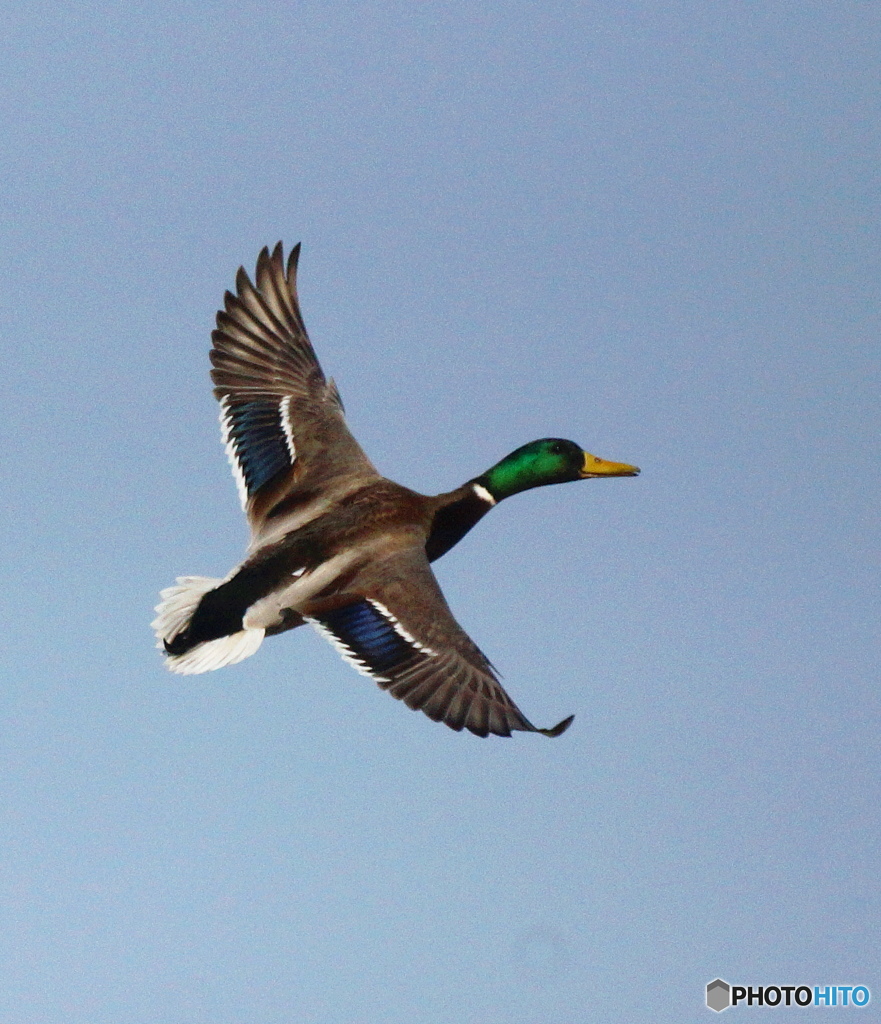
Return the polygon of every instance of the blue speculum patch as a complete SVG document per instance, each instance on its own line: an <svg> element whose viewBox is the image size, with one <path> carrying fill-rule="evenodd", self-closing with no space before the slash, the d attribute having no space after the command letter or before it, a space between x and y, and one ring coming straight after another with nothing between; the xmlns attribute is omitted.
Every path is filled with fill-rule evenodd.
<svg viewBox="0 0 881 1024"><path fill-rule="evenodd" d="M282 414L278 401L249 401L229 405L227 411L231 439L234 443L235 453L243 474L248 494L252 495L277 474L292 465L281 418Z"/></svg>
<svg viewBox="0 0 881 1024"><path fill-rule="evenodd" d="M417 650L402 637L378 610L367 601L352 604L321 615L318 620L375 674L383 675L414 655Z"/></svg>

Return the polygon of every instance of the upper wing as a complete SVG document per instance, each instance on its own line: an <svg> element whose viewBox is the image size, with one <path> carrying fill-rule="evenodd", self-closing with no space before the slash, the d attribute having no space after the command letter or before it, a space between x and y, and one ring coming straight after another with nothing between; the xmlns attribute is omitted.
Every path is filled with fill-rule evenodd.
<svg viewBox="0 0 881 1024"><path fill-rule="evenodd" d="M300 245L291 250L286 271L280 242L271 253L264 247L258 258L254 285L241 267L236 278L237 294L225 293L225 309L218 312L211 354L214 393L220 403L223 436L243 506L255 534L269 517L292 516L307 520L321 504L379 475L345 425L341 400L333 381L325 378L302 322L296 291L296 272Z"/></svg>
<svg viewBox="0 0 881 1024"><path fill-rule="evenodd" d="M371 570L371 579L353 584L348 593L318 603L304 616L361 672L369 676L398 699L456 730L466 728L477 735L510 736L513 730L539 732L550 737L560 735L572 722L572 715L551 729L538 729L529 722L502 687L492 665L454 619L423 552L414 548L396 553Z"/></svg>

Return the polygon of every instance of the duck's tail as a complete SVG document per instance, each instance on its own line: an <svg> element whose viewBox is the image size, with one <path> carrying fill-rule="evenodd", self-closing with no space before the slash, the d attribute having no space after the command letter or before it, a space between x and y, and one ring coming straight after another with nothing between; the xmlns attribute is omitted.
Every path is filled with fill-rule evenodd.
<svg viewBox="0 0 881 1024"><path fill-rule="evenodd" d="M178 577L176 585L160 591L161 602L156 608L157 615L151 624L157 639L157 647L165 652L167 668L177 674L197 674L239 662L256 652L263 640L265 629L245 628L227 635L204 640L189 639L188 630L196 611L205 595L217 588L223 581L219 579L196 576Z"/></svg>

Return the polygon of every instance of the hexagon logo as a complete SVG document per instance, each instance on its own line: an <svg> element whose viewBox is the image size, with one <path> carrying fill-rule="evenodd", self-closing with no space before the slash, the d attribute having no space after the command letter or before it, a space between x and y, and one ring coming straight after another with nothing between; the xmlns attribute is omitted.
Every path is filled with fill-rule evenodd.
<svg viewBox="0 0 881 1024"><path fill-rule="evenodd" d="M707 1007L719 1013L731 1005L730 990L730 985L722 979L718 978L708 984L706 988L706 1003Z"/></svg>

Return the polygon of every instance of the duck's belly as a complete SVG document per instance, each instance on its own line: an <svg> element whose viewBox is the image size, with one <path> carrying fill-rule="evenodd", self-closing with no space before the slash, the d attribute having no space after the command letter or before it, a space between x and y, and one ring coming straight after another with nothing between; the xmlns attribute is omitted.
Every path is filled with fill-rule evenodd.
<svg viewBox="0 0 881 1024"><path fill-rule="evenodd" d="M243 625L247 628L258 628L269 629L282 624L285 610L301 611L316 595L332 585L337 579L352 568L358 561L363 559L363 552L345 551L331 557L313 570L293 574L289 584L278 588L249 607L243 618Z"/></svg>

